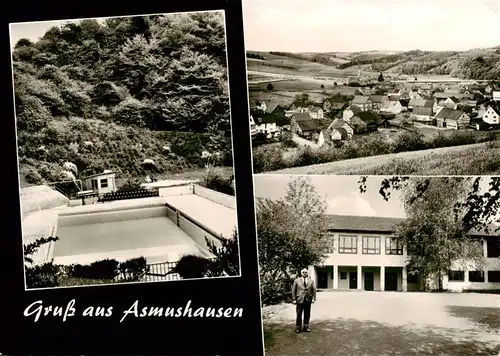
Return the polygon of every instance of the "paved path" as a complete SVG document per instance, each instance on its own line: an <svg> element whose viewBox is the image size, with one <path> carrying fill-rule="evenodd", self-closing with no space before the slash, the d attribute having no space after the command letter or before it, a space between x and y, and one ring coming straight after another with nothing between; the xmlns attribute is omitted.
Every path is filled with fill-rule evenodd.
<svg viewBox="0 0 500 356"><path fill-rule="evenodd" d="M311 323L323 321L331 321L337 319L355 319L361 321L372 321L392 326L424 329L428 328L453 330L466 336L468 332L485 342L494 342L499 340L499 335L482 330L478 330L478 325L466 319L455 317L446 312L446 306L468 306L488 308L499 308L500 313L500 296L489 294L461 293L416 293L410 292L406 293L398 292L350 292L336 291L334 292L319 292L311 313ZM282 323L286 324L293 323L295 319L295 305L289 304L266 321L270 323Z"/></svg>
<svg viewBox="0 0 500 356"><path fill-rule="evenodd" d="M484 142L479 144L475 144L425 150L381 155L358 158L300 167L289 168L265 173L272 174L358 174L357 172L376 168L382 165L391 163L394 159L411 160L419 160L425 158L434 159L438 156L448 154L454 154L485 147L487 146Z"/></svg>
<svg viewBox="0 0 500 356"><path fill-rule="evenodd" d="M308 146L314 148L318 148L319 146L315 143L311 141L298 136L299 135L293 134L292 135L292 140L301 146Z"/></svg>

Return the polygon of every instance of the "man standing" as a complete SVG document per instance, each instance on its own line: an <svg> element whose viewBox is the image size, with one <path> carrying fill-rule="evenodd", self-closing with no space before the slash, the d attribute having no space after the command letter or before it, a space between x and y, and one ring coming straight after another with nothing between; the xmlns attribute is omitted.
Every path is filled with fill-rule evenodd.
<svg viewBox="0 0 500 356"><path fill-rule="evenodd" d="M303 331L310 332L309 323L311 308L311 304L316 301L316 288L313 280L308 277L308 269L302 269L301 273L301 277L296 278L293 284L292 291L292 295L293 303L296 304L296 333ZM303 314L303 320L301 319Z"/></svg>

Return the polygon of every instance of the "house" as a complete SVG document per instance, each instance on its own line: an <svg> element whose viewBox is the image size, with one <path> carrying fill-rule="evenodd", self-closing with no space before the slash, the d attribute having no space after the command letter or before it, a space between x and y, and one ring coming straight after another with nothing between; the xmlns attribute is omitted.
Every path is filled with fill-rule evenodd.
<svg viewBox="0 0 500 356"><path fill-rule="evenodd" d="M500 101L500 91L494 91L493 94L493 100Z"/></svg>
<svg viewBox="0 0 500 356"><path fill-rule="evenodd" d="M419 99L411 99L408 104L408 108L409 110L413 110L416 107L428 107L433 108L435 103L435 100Z"/></svg>
<svg viewBox="0 0 500 356"><path fill-rule="evenodd" d="M397 101L387 101L383 106L381 110L381 112L386 112L390 113L397 114L401 113L403 110L403 106L399 100L395 100Z"/></svg>
<svg viewBox="0 0 500 356"><path fill-rule="evenodd" d="M276 103L272 103L266 106L265 112L268 114L272 114L278 116L284 117L285 115L285 110L280 104Z"/></svg>
<svg viewBox="0 0 500 356"><path fill-rule="evenodd" d="M324 117L324 113L322 108L312 105L311 105L307 107L307 111L313 119L323 119Z"/></svg>
<svg viewBox="0 0 500 356"><path fill-rule="evenodd" d="M337 129L341 128L346 131L348 135L347 139L351 139L354 133L353 128L345 121L341 119L336 119L327 127L330 129Z"/></svg>
<svg viewBox="0 0 500 356"><path fill-rule="evenodd" d="M469 124L469 128L479 131L481 131L496 130L500 128L500 124L489 124L485 122L480 118L475 118L471 120Z"/></svg>
<svg viewBox="0 0 500 356"><path fill-rule="evenodd" d="M413 110L410 116L413 120L421 122L428 123L432 122L433 109L432 107L418 106L413 109Z"/></svg>
<svg viewBox="0 0 500 356"><path fill-rule="evenodd" d="M358 107L363 111L367 111L372 110L372 104L371 100L369 96L362 96L356 95L358 96L355 96L351 103L351 105L355 105Z"/></svg>
<svg viewBox="0 0 500 356"><path fill-rule="evenodd" d="M449 128L458 130L465 129L469 128L470 119L469 115L464 112L460 110L456 110L447 108L443 108L437 113L436 118L436 122L437 126Z"/></svg>
<svg viewBox="0 0 500 356"><path fill-rule="evenodd" d="M331 143L349 139L349 135L347 131L344 128L340 127L338 128L328 128L321 131L318 138L318 146L322 146L326 144L331 144Z"/></svg>
<svg viewBox="0 0 500 356"><path fill-rule="evenodd" d="M84 186L86 190L91 190L95 193L99 194L99 195L113 192L117 190L115 178L117 173L109 171L104 171L104 172L88 176L82 179Z"/></svg>
<svg viewBox="0 0 500 356"><path fill-rule="evenodd" d="M267 106L265 102L263 100L262 102L258 101L254 101L253 103L252 101L250 106L251 110L259 110L265 112L267 108Z"/></svg>
<svg viewBox="0 0 500 356"><path fill-rule="evenodd" d="M309 266L309 274L316 283L318 290L356 290L379 291L421 291L425 283L433 287L437 286L436 280L432 279L425 281L417 274L411 274L407 265L408 251L406 247L394 239L395 225L404 220L399 218L339 215L327 215L329 227L327 233L330 238L330 243L326 250L326 257L320 266ZM498 234L493 227L490 232L472 231L469 236L482 242L483 248L484 264L480 266L471 264L467 265L455 263L448 275L443 277L443 288L454 291L473 290L500 290L500 254Z"/></svg>
<svg viewBox="0 0 500 356"><path fill-rule="evenodd" d="M291 119L291 131L299 136L310 137L318 133L322 130L323 126L323 122L312 118L309 113L295 113Z"/></svg>
<svg viewBox="0 0 500 356"><path fill-rule="evenodd" d="M324 112L329 112L333 110L340 110L344 108L345 104L345 103L341 98L335 97L331 97L333 98L329 98L324 101L322 107Z"/></svg>
<svg viewBox="0 0 500 356"><path fill-rule="evenodd" d="M399 101L401 99L401 95L392 93L387 95L389 101L392 102Z"/></svg>
<svg viewBox="0 0 500 356"><path fill-rule="evenodd" d="M410 100L414 99L419 100L419 99L423 99L422 95L419 94L418 89L417 91L415 90L410 90L409 93Z"/></svg>
<svg viewBox="0 0 500 356"><path fill-rule="evenodd" d="M500 124L500 103L498 102L493 101L493 102L489 104L487 108L485 113L482 116L482 120L486 123L492 125Z"/></svg>
<svg viewBox="0 0 500 356"><path fill-rule="evenodd" d="M458 99L454 97L448 97L443 103L443 107L456 110L458 107L459 99Z"/></svg>
<svg viewBox="0 0 500 356"><path fill-rule="evenodd" d="M342 118L344 121L349 122L352 117L362 111L361 108L360 108L355 105L351 105L351 106L343 111Z"/></svg>
<svg viewBox="0 0 500 356"><path fill-rule="evenodd" d="M372 110L376 110L377 111L381 110L384 104L388 101L388 97L384 95L370 95L369 98L372 104Z"/></svg>
<svg viewBox="0 0 500 356"><path fill-rule="evenodd" d="M250 128L251 136L254 136L258 134L259 132L259 131L252 115L250 115Z"/></svg>
<svg viewBox="0 0 500 356"><path fill-rule="evenodd" d="M349 123L353 128L359 127L360 124L369 131L377 131L379 127L388 127L389 123L387 119L373 112L366 111L362 111L352 117Z"/></svg>

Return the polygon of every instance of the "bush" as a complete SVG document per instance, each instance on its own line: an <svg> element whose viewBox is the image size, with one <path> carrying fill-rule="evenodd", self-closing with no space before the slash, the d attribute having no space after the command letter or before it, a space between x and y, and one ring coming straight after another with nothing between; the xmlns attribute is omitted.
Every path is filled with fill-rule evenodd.
<svg viewBox="0 0 500 356"><path fill-rule="evenodd" d="M414 132L405 132L399 136L396 140L393 147L394 152L404 152L420 150L427 148L427 144L424 140L422 135Z"/></svg>
<svg viewBox="0 0 500 356"><path fill-rule="evenodd" d="M42 265L34 266L30 267L26 267L25 271L26 281L26 285L28 289L35 288L47 288L56 287L59 285L58 282L59 267L51 262L49 262Z"/></svg>
<svg viewBox="0 0 500 356"><path fill-rule="evenodd" d="M69 276L75 278L98 279L113 279L118 276L119 272L118 268L119 262L115 260L109 259L104 259L106 260L96 261L89 265L83 265L77 264L72 267L69 272Z"/></svg>
<svg viewBox="0 0 500 356"><path fill-rule="evenodd" d="M26 173L25 177L27 182L33 184L39 184L43 183L43 178L41 174L35 169L31 169Z"/></svg>
<svg viewBox="0 0 500 356"><path fill-rule="evenodd" d="M261 301L263 305L272 305L279 304L283 302L291 302L291 291L293 280L291 277L287 278L273 279L275 278L266 278L266 276L261 275L260 279L261 295Z"/></svg>
<svg viewBox="0 0 500 356"><path fill-rule="evenodd" d="M234 193L233 183L231 178L226 178L223 170L219 167L209 167L206 172L203 181L205 187L222 193L234 196L235 192Z"/></svg>
<svg viewBox="0 0 500 356"><path fill-rule="evenodd" d="M148 268L146 259L143 256L138 258L131 259L124 262L120 263L119 268L120 273L124 276L126 281L139 281L144 275L147 271Z"/></svg>
<svg viewBox="0 0 500 356"><path fill-rule="evenodd" d="M258 173L280 169L286 166L281 149L277 148L271 148L267 149L258 150L253 152L253 161L254 173Z"/></svg>

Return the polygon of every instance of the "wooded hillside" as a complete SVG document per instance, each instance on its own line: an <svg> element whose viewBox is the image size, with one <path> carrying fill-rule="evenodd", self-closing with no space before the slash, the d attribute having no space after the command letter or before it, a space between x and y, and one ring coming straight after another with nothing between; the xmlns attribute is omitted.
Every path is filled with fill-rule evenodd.
<svg viewBox="0 0 500 356"><path fill-rule="evenodd" d="M185 170L200 165L202 150L222 152L230 162L230 127L224 22L222 13L205 13L183 14L78 21L51 28L36 44L24 38L16 43L13 54L15 101L21 171L36 182L57 180L58 168L65 161L73 162L83 174L92 174L107 169L115 169L126 175L142 174L140 164L145 157L155 160L160 170ZM178 134L164 131L183 131Z"/></svg>

